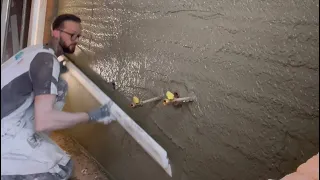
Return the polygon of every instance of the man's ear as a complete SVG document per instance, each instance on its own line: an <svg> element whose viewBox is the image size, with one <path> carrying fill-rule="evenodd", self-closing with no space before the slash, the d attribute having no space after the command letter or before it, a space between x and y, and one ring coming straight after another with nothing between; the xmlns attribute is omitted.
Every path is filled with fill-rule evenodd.
<svg viewBox="0 0 320 180"><path fill-rule="evenodd" d="M60 35L60 31L58 30L53 30L52 32L52 36L55 38L59 39Z"/></svg>

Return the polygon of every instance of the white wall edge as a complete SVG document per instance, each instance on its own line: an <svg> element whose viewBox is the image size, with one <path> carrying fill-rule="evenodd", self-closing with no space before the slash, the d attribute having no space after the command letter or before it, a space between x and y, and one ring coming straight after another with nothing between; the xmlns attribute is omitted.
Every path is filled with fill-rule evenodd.
<svg viewBox="0 0 320 180"><path fill-rule="evenodd" d="M47 0L32 0L30 18L29 28L28 37L28 46L32 45L41 44L43 43L44 31L45 26L46 8L47 4Z"/></svg>
<svg viewBox="0 0 320 180"><path fill-rule="evenodd" d="M4 54L5 49L5 45L7 40L6 34L7 34L9 19L10 12L10 8L11 0L5 0L1 1L2 5L1 14L1 63L3 63L3 57L5 53Z"/></svg>

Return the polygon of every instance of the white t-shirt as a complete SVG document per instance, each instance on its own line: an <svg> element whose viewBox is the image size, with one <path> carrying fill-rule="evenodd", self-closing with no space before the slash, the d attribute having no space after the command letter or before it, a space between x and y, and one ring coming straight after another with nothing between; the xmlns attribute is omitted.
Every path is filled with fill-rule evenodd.
<svg viewBox="0 0 320 180"><path fill-rule="evenodd" d="M61 106L54 106L60 110L63 106L67 90L67 84L64 80L60 79L60 64L55 55L53 50L46 46L42 45L38 45L25 48L12 57L1 66L1 175L24 175L50 172L51 173L59 173L61 170L58 164L65 166L71 157L65 152L44 133L35 133L34 126L34 97L43 94L52 94L56 95L56 104Z"/></svg>

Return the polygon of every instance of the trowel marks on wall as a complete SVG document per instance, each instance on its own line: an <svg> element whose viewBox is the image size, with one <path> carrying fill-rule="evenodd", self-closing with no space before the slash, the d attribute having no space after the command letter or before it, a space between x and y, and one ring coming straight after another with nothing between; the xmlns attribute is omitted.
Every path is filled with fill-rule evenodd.
<svg viewBox="0 0 320 180"><path fill-rule="evenodd" d="M96 72L106 81L115 80L119 91L128 99L135 95L144 99L152 97L167 90L176 91L183 95L194 93L197 97L197 102L179 109L157 105L150 105L138 110L135 114L141 118L133 118L167 150L173 166L173 179L278 179L293 171L296 167L318 152L319 134L319 75L319 28L318 1L249 1L245 0L231 1L207 1L201 0L193 1L125 0L110 1L96 0L92 1L74 0L72 1L60 1L60 13L65 12L74 13L82 17L85 38L81 40L80 46L84 53L79 57L89 65L80 67L85 71L90 69ZM154 173L150 176L147 172L152 170L145 164L139 161L140 153L136 151L139 156L130 158L127 162L120 163L116 161L125 159L126 153L113 158L107 168L117 179L164 179ZM134 148L127 144L124 152ZM91 56L86 62L86 54ZM122 151L121 146L108 148L117 148ZM106 155L105 164L110 156ZM124 168L125 163L131 166ZM154 172L162 173L160 169Z"/></svg>

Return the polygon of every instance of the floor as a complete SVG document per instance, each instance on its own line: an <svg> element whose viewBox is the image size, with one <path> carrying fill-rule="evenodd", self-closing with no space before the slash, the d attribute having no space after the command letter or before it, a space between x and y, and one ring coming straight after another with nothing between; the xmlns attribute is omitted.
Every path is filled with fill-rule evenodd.
<svg viewBox="0 0 320 180"><path fill-rule="evenodd" d="M74 170L74 174L71 180L108 180L107 176L95 161L91 159L91 157L87 154L86 150L82 147L76 142L71 138L67 136L62 133L53 133L51 136L53 140L57 142L57 144L71 155L75 165Z"/></svg>

